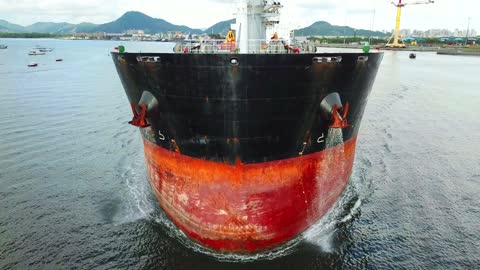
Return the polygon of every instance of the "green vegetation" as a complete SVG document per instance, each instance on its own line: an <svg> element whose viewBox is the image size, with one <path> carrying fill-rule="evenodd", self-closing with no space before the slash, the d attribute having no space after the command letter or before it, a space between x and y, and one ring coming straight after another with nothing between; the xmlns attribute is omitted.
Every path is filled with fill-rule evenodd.
<svg viewBox="0 0 480 270"><path fill-rule="evenodd" d="M36 23L26 27L18 25L11 24L6 21L0 20L0 34L10 33L41 33L62 34L85 33L97 33L101 32L114 33L122 33L132 29L143 30L147 33L165 33L169 31L177 31L195 34L199 34L203 32L198 29L194 29L181 25L175 25L161 19L156 19L139 12L133 12L131 11L126 13L121 17L115 21L108 23L99 25L88 23L73 24L67 23L58 23L44 22ZM14 35L16 37L20 37L15 34Z"/></svg>
<svg viewBox="0 0 480 270"><path fill-rule="evenodd" d="M94 29L98 25L87 23L76 24L64 23L60 23L40 22L26 27L24 32L47 33L61 34L78 33L88 32Z"/></svg>
<svg viewBox="0 0 480 270"><path fill-rule="evenodd" d="M97 26L90 31L91 32L123 33L131 29L143 30L147 33L165 33L171 31L178 31L186 33L197 34L203 33L198 29L193 29L186 26L180 25L175 25L168 22L162 19L156 19L146 15L140 12L133 11L129 11L121 17L115 21Z"/></svg>
<svg viewBox="0 0 480 270"><path fill-rule="evenodd" d="M24 27L22 26L10 23L4 20L0 20L0 32L25 32L24 29Z"/></svg>
<svg viewBox="0 0 480 270"><path fill-rule="evenodd" d="M88 32L97 27L97 25L89 23L72 24L66 23L60 23L42 22L36 23L26 27L10 23L4 20L0 20L0 33L43 33L60 34L79 33Z"/></svg>
<svg viewBox="0 0 480 270"><path fill-rule="evenodd" d="M12 33L0 32L0 38L58 38L65 37L65 35L58 34L40 33Z"/></svg>
<svg viewBox="0 0 480 270"><path fill-rule="evenodd" d="M295 30L295 35L298 36L347 36L354 37L358 36L377 37L386 37L390 35L390 34L377 31L373 31L361 29L356 29L346 26L336 26L324 21L319 21L305 28Z"/></svg>
<svg viewBox="0 0 480 270"><path fill-rule="evenodd" d="M210 34L212 33L217 34L221 34L225 36L228 32L228 31L231 27L231 25L235 23L236 20L234 19L230 19L232 20L223 21L216 24L210 27L204 31L205 33Z"/></svg>

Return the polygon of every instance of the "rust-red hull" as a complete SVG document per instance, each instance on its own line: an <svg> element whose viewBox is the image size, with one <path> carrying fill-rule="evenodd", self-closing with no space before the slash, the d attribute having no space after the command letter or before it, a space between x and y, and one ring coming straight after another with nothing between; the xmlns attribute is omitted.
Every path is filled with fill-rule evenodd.
<svg viewBox="0 0 480 270"><path fill-rule="evenodd" d="M356 136L342 144L313 154L272 162L245 164L238 162L234 165L193 158L180 153L167 150L145 139L144 143L149 180L156 196L162 208L175 224L190 237L205 246L218 251L249 253L264 251L285 243L293 239L322 217L335 203L346 187L352 168L356 143Z"/></svg>

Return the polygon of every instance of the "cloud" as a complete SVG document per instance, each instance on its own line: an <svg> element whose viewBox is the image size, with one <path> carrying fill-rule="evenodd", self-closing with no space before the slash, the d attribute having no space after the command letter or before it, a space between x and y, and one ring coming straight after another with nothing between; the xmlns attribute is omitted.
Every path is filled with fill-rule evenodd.
<svg viewBox="0 0 480 270"><path fill-rule="evenodd" d="M111 10L109 7L117 1L103 1L104 4L100 5L99 6L98 1L91 0L73 1L49 0L36 1L34 0L17 0L13 1L9 0L0 0L0 17L20 24L27 25L35 22L42 21L67 22L72 22L77 23L86 20L94 22L104 22L112 18Z"/></svg>
<svg viewBox="0 0 480 270"><path fill-rule="evenodd" d="M159 0L60 0L0 0L0 19L4 19L16 24L27 25L40 21L65 22L79 23L83 22L104 23L114 20L127 11L134 10L139 11L156 18L161 18L176 24L182 24L197 28L207 27L219 21L233 18L235 0L187 0L183 1ZM348 25L359 28L371 29L375 11L375 19L374 28L378 30L390 30L394 27L396 11L389 0L278 0L285 6L282 21L294 28L298 26L305 26L317 21L323 20L338 25ZM480 8L480 0L438 0L432 5L407 6L402 15L402 28L417 29L442 28L452 29L456 28L463 29L467 27L467 18L472 16L471 27L480 30L480 18L475 14Z"/></svg>
<svg viewBox="0 0 480 270"><path fill-rule="evenodd" d="M317 1L301 0L296 3L296 6L299 8L311 10L313 9L320 10L327 10L336 9L338 6L338 1L326 0L328 1Z"/></svg>

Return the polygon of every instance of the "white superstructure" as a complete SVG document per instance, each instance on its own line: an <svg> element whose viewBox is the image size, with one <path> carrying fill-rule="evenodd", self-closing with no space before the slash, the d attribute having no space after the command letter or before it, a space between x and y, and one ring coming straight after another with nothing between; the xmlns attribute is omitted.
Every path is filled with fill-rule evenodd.
<svg viewBox="0 0 480 270"><path fill-rule="evenodd" d="M278 32L281 28L279 27L280 21L280 11L283 7L281 2L266 0L237 0L236 23L231 25L231 29L224 40L207 38L195 40L186 40L186 42L177 44L173 51L177 53L205 53L252 54L285 54L316 53L316 48L307 42L298 43L291 34L290 32L284 33Z"/></svg>
<svg viewBox="0 0 480 270"><path fill-rule="evenodd" d="M254 0L246 0L242 1L239 1L236 15L236 23L233 28L236 30L237 46L240 53L253 53L257 52L261 42L269 39L268 35L272 34L274 27L279 23L280 17L280 11L282 7L281 3L276 1Z"/></svg>

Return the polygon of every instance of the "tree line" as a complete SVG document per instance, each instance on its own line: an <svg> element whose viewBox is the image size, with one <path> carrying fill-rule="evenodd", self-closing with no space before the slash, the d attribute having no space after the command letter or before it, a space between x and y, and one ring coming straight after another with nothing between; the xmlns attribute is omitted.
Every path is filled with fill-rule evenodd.
<svg viewBox="0 0 480 270"><path fill-rule="evenodd" d="M16 33L4 32L0 32L0 38L58 38L66 36L66 35L57 34L43 33Z"/></svg>

